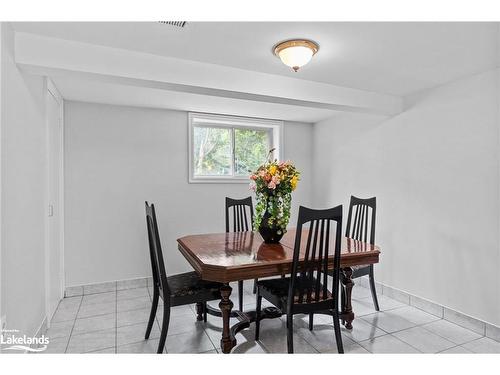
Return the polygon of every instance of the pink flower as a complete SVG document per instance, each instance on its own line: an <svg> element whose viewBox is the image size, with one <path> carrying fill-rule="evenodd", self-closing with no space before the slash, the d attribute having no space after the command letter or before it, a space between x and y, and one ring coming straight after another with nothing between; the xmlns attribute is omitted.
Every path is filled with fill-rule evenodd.
<svg viewBox="0 0 500 375"><path fill-rule="evenodd" d="M268 188L270 189L274 189L276 188L276 184L272 181L270 183L269 181Z"/></svg>
<svg viewBox="0 0 500 375"><path fill-rule="evenodd" d="M279 177L275 176L273 176L271 180L275 185L277 185L281 182L280 181Z"/></svg>
<svg viewBox="0 0 500 375"><path fill-rule="evenodd" d="M249 187L250 189L251 190L255 192L256 190L256 184L252 182Z"/></svg>
<svg viewBox="0 0 500 375"><path fill-rule="evenodd" d="M260 170L259 172L259 176L262 177L264 177L266 173L264 170Z"/></svg>
<svg viewBox="0 0 500 375"><path fill-rule="evenodd" d="M255 181L257 178L257 176L253 174L250 176L250 179Z"/></svg>

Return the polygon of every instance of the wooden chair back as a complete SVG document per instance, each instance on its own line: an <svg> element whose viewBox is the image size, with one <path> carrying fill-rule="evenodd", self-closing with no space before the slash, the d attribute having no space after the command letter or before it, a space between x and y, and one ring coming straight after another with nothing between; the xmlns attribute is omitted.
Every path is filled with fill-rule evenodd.
<svg viewBox="0 0 500 375"><path fill-rule="evenodd" d="M375 244L375 230L376 208L376 197L364 199L358 198L354 196L351 196L348 214L345 236L351 238L367 243L369 241L370 244ZM354 222L352 219L354 214Z"/></svg>
<svg viewBox="0 0 500 375"><path fill-rule="evenodd" d="M169 296L170 294L162 251L157 222L154 204L149 205L147 201L145 203L146 217L151 263L154 286L158 288L162 291L164 296Z"/></svg>
<svg viewBox="0 0 500 375"><path fill-rule="evenodd" d="M342 205L330 209L316 210L300 206L299 210L289 291L288 302L288 308L293 309L294 305L301 304L317 304L321 302L329 301L334 304L329 308L338 309L338 301L340 266L342 215ZM329 259L333 254L333 273L329 268ZM333 276L331 288L328 288L328 273ZM302 233L306 226L309 230L306 238L302 239ZM304 261L300 261L301 252L304 256ZM305 239L305 248L302 244Z"/></svg>
<svg viewBox="0 0 500 375"><path fill-rule="evenodd" d="M251 196L243 199L233 199L226 196L225 213L225 218L226 232L236 232L253 231L253 206ZM231 218L232 216L232 231L230 226Z"/></svg>

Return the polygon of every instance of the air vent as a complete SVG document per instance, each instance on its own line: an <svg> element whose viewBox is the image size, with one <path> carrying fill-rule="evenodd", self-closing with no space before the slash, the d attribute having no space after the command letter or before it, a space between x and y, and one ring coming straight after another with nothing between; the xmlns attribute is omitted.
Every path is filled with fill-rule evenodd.
<svg viewBox="0 0 500 375"><path fill-rule="evenodd" d="M169 25L182 28L186 26L187 21L157 21L161 24Z"/></svg>

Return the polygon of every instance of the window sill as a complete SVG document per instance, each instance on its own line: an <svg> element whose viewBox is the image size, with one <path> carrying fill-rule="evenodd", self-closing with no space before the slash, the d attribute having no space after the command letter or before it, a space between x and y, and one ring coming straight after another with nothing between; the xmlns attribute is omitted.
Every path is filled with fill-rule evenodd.
<svg viewBox="0 0 500 375"><path fill-rule="evenodd" d="M190 177L188 182L191 184L241 184L245 184L249 185L251 181L249 177L239 178L217 178L205 177L207 178L199 177Z"/></svg>

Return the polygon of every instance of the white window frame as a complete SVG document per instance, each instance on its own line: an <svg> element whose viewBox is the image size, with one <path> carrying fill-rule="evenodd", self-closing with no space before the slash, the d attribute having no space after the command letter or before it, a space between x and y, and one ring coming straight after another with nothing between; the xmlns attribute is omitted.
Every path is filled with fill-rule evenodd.
<svg viewBox="0 0 500 375"><path fill-rule="evenodd" d="M234 116L191 112L188 114L188 130L189 156L188 169L189 183L249 183L249 176L194 176L194 159L193 155L194 147L194 126L203 126L205 122L207 127L212 127L238 129L270 130L272 135L271 140L272 144L271 148L275 148L274 157L280 160L283 160L283 121ZM234 133L232 137L231 153L232 159L231 168L234 169L235 162L234 141Z"/></svg>

